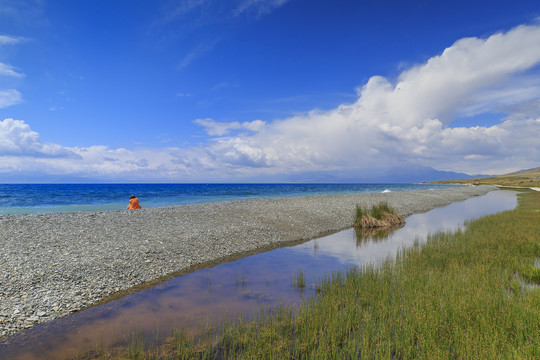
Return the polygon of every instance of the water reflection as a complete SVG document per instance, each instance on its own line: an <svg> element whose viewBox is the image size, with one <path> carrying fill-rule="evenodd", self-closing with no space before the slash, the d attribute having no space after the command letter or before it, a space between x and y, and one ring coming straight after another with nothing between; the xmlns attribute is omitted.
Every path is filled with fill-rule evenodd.
<svg viewBox="0 0 540 360"><path fill-rule="evenodd" d="M357 241L357 247L361 246L364 243L371 240L376 241L382 241L387 240L389 236L397 230L405 226L404 224L399 224L401 225L396 225L392 226L377 228L356 228L354 229Z"/></svg>
<svg viewBox="0 0 540 360"><path fill-rule="evenodd" d="M241 314L248 316L257 314L261 306L267 308L282 302L295 305L301 301L312 284L332 271L377 262L396 255L401 248L424 242L428 233L439 231L452 231L462 227L467 220L513 208L517 205L516 192L494 191L486 195L407 217L406 225L391 233L374 235L365 234L358 238L353 228L292 247L282 248L201 270L164 282L150 289L129 295L121 299L83 311L63 319L40 325L14 336L0 341L0 359L54 359L70 357L84 349L93 349L129 341L136 331L148 345L161 336L168 336L174 328L198 329L202 325ZM300 270L304 274L307 287L306 292L293 288L294 278Z"/></svg>
<svg viewBox="0 0 540 360"><path fill-rule="evenodd" d="M359 266L382 261L389 257L395 257L401 248L411 246L416 242L421 243L425 242L428 234L440 231L455 231L463 228L466 221L502 211L515 208L517 202L516 193L508 191L495 191L480 197L471 198L465 201L453 203L447 206L431 210L425 213L411 215L406 220L405 226L387 234L383 232L373 237L360 235L353 229L346 230L317 240L317 253L322 254L327 257L334 257L339 264ZM312 241L289 249L297 252L315 255L311 249ZM351 241L356 241L357 247L351 248Z"/></svg>

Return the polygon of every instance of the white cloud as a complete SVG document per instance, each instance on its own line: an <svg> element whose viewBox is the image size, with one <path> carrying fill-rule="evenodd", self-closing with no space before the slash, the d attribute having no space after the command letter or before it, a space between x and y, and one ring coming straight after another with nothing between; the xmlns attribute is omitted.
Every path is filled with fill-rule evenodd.
<svg viewBox="0 0 540 360"><path fill-rule="evenodd" d="M182 0L184 1L168 2L163 7L163 16L155 25L160 25L163 29L170 27L168 32L167 38L171 39L190 38L196 37L204 39L190 49L178 62L177 69L181 70L187 67L195 61L211 52L221 39L234 28L243 23L257 20L286 4L290 0L230 0L226 1L194 0Z"/></svg>
<svg viewBox="0 0 540 360"><path fill-rule="evenodd" d="M184 56L184 58L179 62L178 67L179 71L183 69L189 65L196 59L201 57L205 54L212 50L217 43L221 39L217 38L210 41L203 42L197 45L197 46Z"/></svg>
<svg viewBox="0 0 540 360"><path fill-rule="evenodd" d="M47 21L43 14L46 6L48 2L41 0L0 0L0 17L6 18L11 21L15 21L19 24L35 26L39 24L47 24ZM0 44L2 40L0 37Z"/></svg>
<svg viewBox="0 0 540 360"><path fill-rule="evenodd" d="M261 149L252 141L239 138L234 138L230 139L222 140L211 148L213 157L216 159L220 159L221 162L230 165L244 167L263 167L268 166L267 157L266 153Z"/></svg>
<svg viewBox="0 0 540 360"><path fill-rule="evenodd" d="M540 95L540 79L534 71L540 62L540 26L520 26L506 33L496 34L486 39L470 38L459 40L441 54L402 72L394 84L384 77L372 77L358 92L357 101L326 112L317 111L267 124L254 135L237 138L251 143L252 151L270 167L283 172L320 170L337 168L366 169L383 164L389 167L409 162L445 170L463 171L471 173L492 170L506 161L518 168L537 165L540 159L537 149L540 126L538 120L514 118L492 127L450 128L456 114L475 114L519 106L537 100ZM231 129L231 123L217 123L213 121L199 122L210 135L223 136ZM237 149L236 142L229 138L219 139L209 147L219 147L221 153L233 154Z"/></svg>
<svg viewBox="0 0 540 360"><path fill-rule="evenodd" d="M205 0L186 0L179 2L175 2L175 6L174 11L169 15L172 17L182 16L191 12L196 9L200 8L200 7L205 5L209 1Z"/></svg>
<svg viewBox="0 0 540 360"><path fill-rule="evenodd" d="M242 0L234 10L233 12L234 16L238 16L242 15L246 13L254 13L258 17L267 14L280 7L287 3L290 0Z"/></svg>
<svg viewBox="0 0 540 360"><path fill-rule="evenodd" d="M24 41L26 41L26 38L22 37L11 36L5 35L0 35L0 45L9 45L18 43Z"/></svg>
<svg viewBox="0 0 540 360"><path fill-rule="evenodd" d="M2 127L11 129L0 133L0 149L4 149L0 168L2 172L26 169L93 177L183 181L240 179L246 177L264 179L266 175L326 172L368 174L372 168L405 167L409 165L430 166L437 169L472 173L498 173L538 166L540 159L539 143L540 133L540 75L537 70L540 63L540 26L519 26L505 33L496 34L486 39L470 38L460 40L427 62L404 70L394 83L381 76L373 77L358 90L356 101L325 111L316 111L270 122L259 120L248 122L219 122L209 118L194 120L213 138L207 143L188 148L140 149L111 149L106 146L96 146L85 148L70 148L45 143L23 122L4 120ZM507 117L492 126L451 127L454 116L487 113L505 110Z"/></svg>
<svg viewBox="0 0 540 360"><path fill-rule="evenodd" d="M211 136L222 136L228 134L232 130L244 129L249 130L255 132L259 131L265 126L265 122L261 120L256 120L249 122L217 122L210 118L205 118L203 119L197 119L194 121L196 124L204 127L207 134Z"/></svg>
<svg viewBox="0 0 540 360"><path fill-rule="evenodd" d="M539 28L534 26L520 26L506 33L495 34L487 39L467 38L459 40L441 54L432 58L426 63L412 68L403 72L393 90L385 89L385 94L394 111L390 118L399 119L399 114L407 114L405 121L409 119L414 122L417 118L438 118L444 125L449 125L455 113L466 107L482 105L493 105L506 98L507 94L514 91L516 84L510 84L510 76L537 65L539 60L540 34ZM491 90L493 86L499 89L497 94L486 99L475 97ZM536 85L536 96L540 95ZM504 85L503 89L498 85Z"/></svg>
<svg viewBox="0 0 540 360"><path fill-rule="evenodd" d="M10 89L6 90L0 90L0 108L2 108L17 104L21 102L22 101L22 97L20 92L14 89Z"/></svg>
<svg viewBox="0 0 540 360"><path fill-rule="evenodd" d="M213 11L219 20L213 20L213 21L226 22L232 18L236 18L242 15L253 16L258 18L269 13L289 2L289 0L231 0L218 4L212 3L208 0L185 0L175 3L170 7L166 7L165 12L166 14L160 22L164 24L181 19L185 20L186 18L190 21L198 21L200 25L212 21L208 16L204 16L206 12Z"/></svg>
<svg viewBox="0 0 540 360"><path fill-rule="evenodd" d="M2 63L0 63L0 76L20 77L24 77L24 74L16 72L12 66Z"/></svg>
<svg viewBox="0 0 540 360"><path fill-rule="evenodd" d="M76 155L68 149L60 145L44 142L43 143L38 133L31 130L29 126L23 121L10 119L6 119L0 122L0 156L15 156L46 157L71 157Z"/></svg>
<svg viewBox="0 0 540 360"><path fill-rule="evenodd" d="M2 108L17 104L22 101L22 97L20 92L14 89L0 89L0 108ZM19 78L24 77L24 74L15 71L13 66L0 62L0 76L3 76ZM24 38L5 35L0 35L0 46L16 44L27 39Z"/></svg>

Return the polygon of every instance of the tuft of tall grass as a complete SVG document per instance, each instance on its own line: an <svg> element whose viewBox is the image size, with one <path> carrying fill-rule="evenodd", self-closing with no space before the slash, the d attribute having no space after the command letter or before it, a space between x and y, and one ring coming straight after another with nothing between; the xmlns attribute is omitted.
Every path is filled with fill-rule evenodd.
<svg viewBox="0 0 540 360"><path fill-rule="evenodd" d="M369 215L376 219L381 220L382 218L382 214L386 212L387 213L396 214L395 210L386 202L381 202L375 205L370 208L365 208L359 205L356 206L355 222L360 219L365 215Z"/></svg>
<svg viewBox="0 0 540 360"><path fill-rule="evenodd" d="M132 335L132 339L129 348L129 354L128 352L129 359L139 360L140 359L145 359L146 357L145 355L143 342L142 337L140 333L133 333Z"/></svg>
<svg viewBox="0 0 540 360"><path fill-rule="evenodd" d="M303 292L306 286L305 279L304 271L301 269L299 269L296 273L296 274L292 281L293 288L300 292Z"/></svg>

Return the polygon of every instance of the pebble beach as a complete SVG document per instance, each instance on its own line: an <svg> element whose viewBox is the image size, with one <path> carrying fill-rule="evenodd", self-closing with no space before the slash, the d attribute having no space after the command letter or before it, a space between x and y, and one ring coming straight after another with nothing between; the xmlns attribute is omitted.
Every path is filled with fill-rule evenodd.
<svg viewBox="0 0 540 360"><path fill-rule="evenodd" d="M445 189L277 198L268 198L133 210L59 213L0 216L0 245L2 252L0 259L0 338L9 336L37 324L69 315L139 286L220 262L290 244L308 240L352 227L356 204L366 207L385 201L404 217L496 190L496 186L460 186Z"/></svg>

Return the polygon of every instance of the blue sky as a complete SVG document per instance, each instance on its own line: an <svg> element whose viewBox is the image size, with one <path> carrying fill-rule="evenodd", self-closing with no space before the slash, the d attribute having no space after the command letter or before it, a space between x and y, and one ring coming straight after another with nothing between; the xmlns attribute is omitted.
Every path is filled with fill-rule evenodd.
<svg viewBox="0 0 540 360"><path fill-rule="evenodd" d="M540 3L536 1L362 1L278 0L92 1L0 0L0 182L79 181L123 181L160 182L315 181L366 178L366 174L398 172L423 167L473 174L499 174L540 165Z"/></svg>

